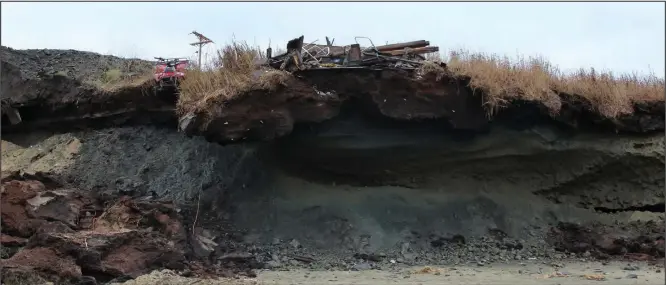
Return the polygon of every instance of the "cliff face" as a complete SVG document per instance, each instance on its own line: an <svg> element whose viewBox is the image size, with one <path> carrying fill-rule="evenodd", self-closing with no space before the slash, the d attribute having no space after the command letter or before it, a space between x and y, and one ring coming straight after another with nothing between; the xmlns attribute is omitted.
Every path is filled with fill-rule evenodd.
<svg viewBox="0 0 666 285"><path fill-rule="evenodd" d="M12 101L8 104L24 117L20 125L3 125L2 170L47 171L82 189L171 197L185 205L199 204L204 225L220 234L233 229L243 231L241 247L252 244L280 252L290 245L274 244L274 240L297 240L303 247L327 254L321 258L338 259L360 252L381 252L425 262L474 256L454 248L432 251L434 246L457 235L466 236L468 244L475 244L475 238L498 232L524 241L520 248L497 248L507 258L552 255L553 245L572 251L611 254L614 250L589 241L584 249L573 249L577 240L591 238L566 235L580 232L566 223L597 223L596 233L624 238L624 231L651 221L664 224L664 101L634 105L634 113L612 118L601 116L590 102L575 94L559 94L563 108L555 114L538 101L511 101L492 115L484 105L484 93L471 91L464 79L419 77L396 70L310 70L297 73L277 90L254 90L224 102L208 112L175 114L175 94L143 95L144 86L130 86L109 92L82 85L79 79L56 76L18 80L10 65L3 64L3 82L11 82ZM635 229L626 237L632 241L647 234Z"/></svg>
<svg viewBox="0 0 666 285"><path fill-rule="evenodd" d="M200 225L219 235L230 233L241 240L236 248L252 245L286 255L292 250L289 242L294 238L307 251L322 257L325 262L349 258L359 252L382 252L402 259L402 244L410 243L408 258L418 258L421 263L481 257L491 260L502 255L485 257L452 249L434 251L431 243L457 235L463 236L470 247L483 247L475 241L494 230L521 241L524 248L508 250L505 257L556 256L546 238L558 223L597 224L591 233L622 238L654 240L654 235L631 229L649 229L650 223L663 224L664 184L663 136L659 135L639 137L619 137L615 135L565 135L544 127L525 130L496 129L481 135L454 136L433 132L437 127L388 127L350 118L348 122L332 120L327 128L316 129L316 134L306 127L296 129L291 135L273 143L221 145L208 143L201 138L188 138L172 130L147 126L113 128L57 134L3 134L3 170L41 171L53 174L69 184L96 192L144 195L175 199L183 207L200 207ZM587 237L575 237L557 243L570 251ZM608 248L597 249L597 243L591 243L580 252L616 252ZM589 232L566 226L560 233L570 235ZM275 240L285 241L276 246Z"/></svg>
<svg viewBox="0 0 666 285"><path fill-rule="evenodd" d="M388 238L373 241L382 245L388 244L406 228L416 227L418 232L461 232L478 236L486 227L499 227L503 231L523 236L527 227L544 227L543 223L627 219L636 211L663 213L664 159L664 102L635 103L633 113L611 118L601 115L592 102L579 95L558 93L562 108L556 113L540 101L513 100L492 112L484 105L484 92L472 90L464 78L422 76L402 70L338 69L322 69L301 71L275 91L257 90L240 95L202 113L190 113L181 117L180 126L186 134L204 136L208 141L226 144L241 141L274 141L260 149L269 168L277 170L276 180L269 183L266 202L249 201L238 208L244 224L253 224L252 228L268 227L273 231L307 232L307 228L339 219L365 225L361 231L371 231ZM406 226L383 217L388 213L413 213L413 217L468 217L460 224L453 220ZM258 219L252 213L270 208L276 215ZM294 208L317 209L304 223L304 213ZM476 218L483 220L479 227L466 225ZM324 189L337 189L334 195ZM520 218L526 214L535 220ZM347 193L351 188L362 192Z"/></svg>

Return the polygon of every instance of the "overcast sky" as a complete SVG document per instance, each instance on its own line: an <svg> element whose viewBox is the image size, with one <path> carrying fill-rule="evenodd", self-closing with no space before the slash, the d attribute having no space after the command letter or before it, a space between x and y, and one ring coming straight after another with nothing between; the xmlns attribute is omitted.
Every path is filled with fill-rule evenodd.
<svg viewBox="0 0 666 285"><path fill-rule="evenodd" d="M188 44L197 40L190 32L196 29L217 43L204 48L204 54L209 54L233 38L266 47L270 41L274 47L283 46L288 39L304 35L307 42L319 39L319 43L325 42L324 36L335 38L335 44L349 44L354 42L354 36L368 36L377 44L425 39L445 50L463 48L473 51L510 55L544 56L565 70L586 67L623 72L653 73L663 78L665 57L665 4L653 2L629 3L448 3L444 2L430 3L351 3L347 2L331 3L288 3L154 2L78 3L74 2L10 3L3 2L1 12L1 44L17 49L35 48L73 49L150 59L155 56L170 57L192 57L197 49Z"/></svg>

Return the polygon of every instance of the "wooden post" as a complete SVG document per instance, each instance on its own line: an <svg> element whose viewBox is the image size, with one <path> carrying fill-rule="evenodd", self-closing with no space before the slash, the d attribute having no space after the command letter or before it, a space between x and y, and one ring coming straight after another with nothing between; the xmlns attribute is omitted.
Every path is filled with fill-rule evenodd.
<svg viewBox="0 0 666 285"><path fill-rule="evenodd" d="M14 125L18 124L22 122L22 119L18 110L14 108L7 106L3 106L3 111L4 115L6 115L12 125Z"/></svg>
<svg viewBox="0 0 666 285"><path fill-rule="evenodd" d="M362 55L360 45L358 44L352 44L348 53L347 56L346 60L348 65L354 65L359 61L362 59Z"/></svg>
<svg viewBox="0 0 666 285"><path fill-rule="evenodd" d="M202 48L203 44L199 44L198 59L199 67L201 71L202 69Z"/></svg>
<svg viewBox="0 0 666 285"><path fill-rule="evenodd" d="M201 34L195 31L194 31L190 34L193 34L198 37L199 41L200 42L192 43L190 45L199 47L199 54L198 58L199 62L199 69L202 70L202 49L203 45L210 43L213 43L213 41Z"/></svg>

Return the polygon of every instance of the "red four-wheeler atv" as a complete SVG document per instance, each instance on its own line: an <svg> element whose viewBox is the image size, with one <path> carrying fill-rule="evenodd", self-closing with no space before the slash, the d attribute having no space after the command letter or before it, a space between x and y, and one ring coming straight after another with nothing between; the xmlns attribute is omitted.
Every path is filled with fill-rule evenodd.
<svg viewBox="0 0 666 285"><path fill-rule="evenodd" d="M167 59L159 57L154 58L158 60L155 69L154 78L156 82L155 91L158 92L165 91L163 90L177 91L178 85L180 81L184 79L186 70L189 64L189 60L180 58L171 58Z"/></svg>

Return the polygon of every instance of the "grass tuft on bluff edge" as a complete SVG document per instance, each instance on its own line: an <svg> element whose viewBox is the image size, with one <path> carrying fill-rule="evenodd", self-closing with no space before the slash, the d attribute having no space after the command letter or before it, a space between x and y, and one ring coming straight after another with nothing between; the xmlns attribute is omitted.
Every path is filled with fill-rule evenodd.
<svg viewBox="0 0 666 285"><path fill-rule="evenodd" d="M256 66L256 61L262 58L258 48L254 48L243 42L234 42L218 51L212 65L202 70L197 69L188 71L186 78L180 86L180 96L177 108L179 113L190 112L190 111L207 113L220 108L214 108L225 101L252 90L274 90L285 82L291 75L287 72L276 70L261 70Z"/></svg>
<svg viewBox="0 0 666 285"><path fill-rule="evenodd" d="M444 61L451 76L462 78L469 78L469 86L474 90L481 91L490 110L496 110L511 101L517 99L542 102L554 115L561 109L561 103L560 94L578 95L589 100L594 108L602 115L610 118L632 113L634 103L664 101L664 79L651 75L642 76L622 74L618 75L608 72L598 72L594 69L581 69L576 72L567 74L562 72L554 65L543 58L537 57L513 59L506 57L457 50L450 53L446 59L441 59L438 55L430 56L431 61Z"/></svg>

